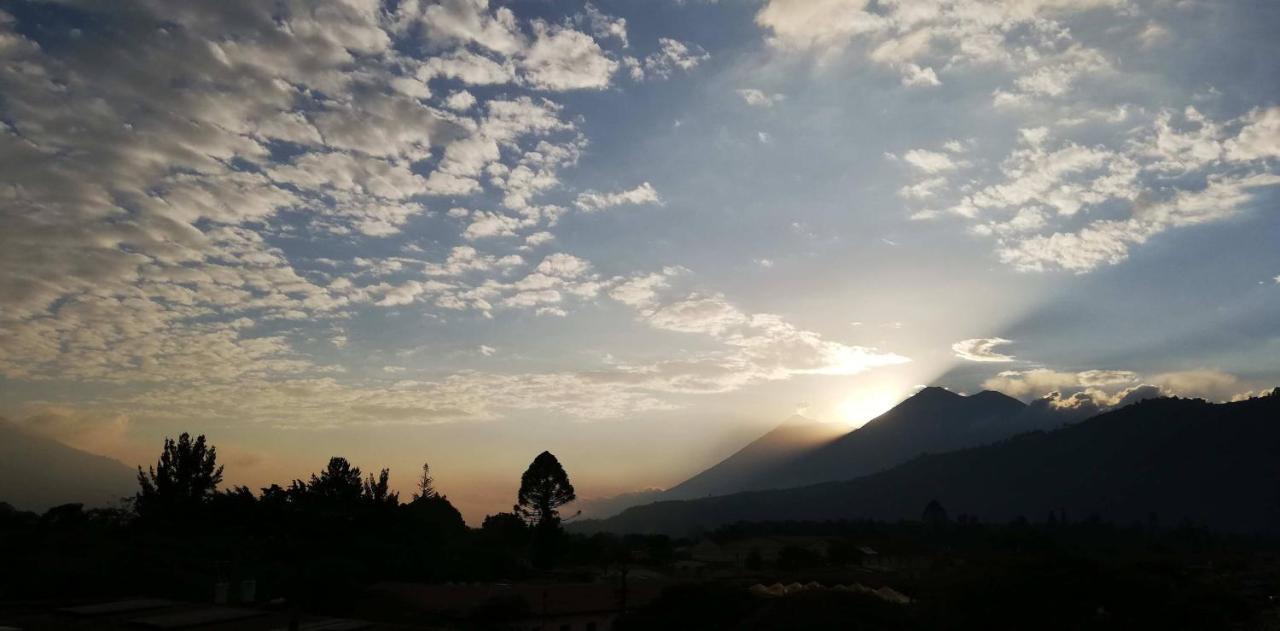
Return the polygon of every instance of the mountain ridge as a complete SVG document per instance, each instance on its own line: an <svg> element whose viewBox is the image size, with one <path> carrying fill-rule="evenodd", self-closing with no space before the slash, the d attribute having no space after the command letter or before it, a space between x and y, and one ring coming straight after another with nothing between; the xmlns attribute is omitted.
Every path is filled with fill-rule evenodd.
<svg viewBox="0 0 1280 631"><path fill-rule="evenodd" d="M793 415L729 456L665 491L632 493L589 501L584 508L593 517L647 503L723 495L746 491L796 487L820 482L850 479L895 465L923 452L946 450L980 444L1039 427L1026 413L1029 406L1002 393L989 390L966 396L939 386L927 386L859 428L847 431L843 426Z"/></svg>
<svg viewBox="0 0 1280 631"><path fill-rule="evenodd" d="M1092 516L1122 524L1165 520L1165 526L1185 521L1230 532L1280 532L1280 417L1279 388L1269 396L1229 403L1210 403L1200 399L1153 398L1052 431L1037 430L983 446L921 456L885 471L843 482L828 482L780 491L755 491L698 500L671 501L630 508L612 519L578 524L584 530L681 534L740 521L769 521L785 515L788 520L918 519L926 504L935 499L953 514L965 513L987 521L1006 521L1022 517L1039 520L1052 511L1066 511L1078 519Z"/></svg>
<svg viewBox="0 0 1280 631"><path fill-rule="evenodd" d="M761 473L801 456L810 449L824 441L836 438L842 434L841 428L831 423L824 423L798 415L793 415L771 430L717 463L660 494L660 499L683 499L743 490L756 483Z"/></svg>
<svg viewBox="0 0 1280 631"><path fill-rule="evenodd" d="M136 470L114 459L75 448L55 440L34 434L0 417L0 501L20 509L42 511L53 506L69 503L81 503L89 507L103 507L117 504L136 490Z"/></svg>

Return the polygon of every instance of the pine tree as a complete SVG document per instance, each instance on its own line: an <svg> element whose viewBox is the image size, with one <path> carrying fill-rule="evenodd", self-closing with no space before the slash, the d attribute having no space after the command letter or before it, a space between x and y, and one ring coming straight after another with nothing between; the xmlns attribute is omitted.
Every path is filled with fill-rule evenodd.
<svg viewBox="0 0 1280 631"><path fill-rule="evenodd" d="M417 492L413 496L413 500L422 499L429 499L439 495L434 488L434 479L430 473L429 464L425 462L422 464L421 476L418 482Z"/></svg>
<svg viewBox="0 0 1280 631"><path fill-rule="evenodd" d="M531 525L542 527L555 527L560 523L558 508L576 499L575 491L565 471L555 456L545 451L536 457L523 475L514 512Z"/></svg>

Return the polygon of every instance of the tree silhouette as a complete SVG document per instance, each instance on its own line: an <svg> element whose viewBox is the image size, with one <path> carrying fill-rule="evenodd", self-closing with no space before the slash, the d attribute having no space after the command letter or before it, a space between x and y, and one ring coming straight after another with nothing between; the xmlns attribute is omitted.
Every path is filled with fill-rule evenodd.
<svg viewBox="0 0 1280 631"><path fill-rule="evenodd" d="M429 464L425 462L422 464L421 476L418 482L417 490L413 496L413 501L422 498L430 498L436 496L437 492L434 488L434 479L430 473Z"/></svg>
<svg viewBox="0 0 1280 631"><path fill-rule="evenodd" d="M217 486L222 481L223 467L216 464L216 448L207 445L205 435L200 435L193 441L187 432L182 433L176 441L166 437L162 452L156 466L145 473L138 467L138 478L140 490L135 499L135 505L140 515L145 517L158 515L177 516L189 515L217 492Z"/></svg>
<svg viewBox="0 0 1280 631"><path fill-rule="evenodd" d="M399 499L398 494L389 490L389 469L383 468L376 480L372 473L369 475L363 486L363 498L368 501L376 505L387 505L394 506L399 504Z"/></svg>
<svg viewBox="0 0 1280 631"><path fill-rule="evenodd" d="M308 482L295 481L294 486L295 491L299 491L315 499L330 501L337 504L356 504L365 490L359 467L353 467L344 457L332 457L325 468L319 475L313 474Z"/></svg>
<svg viewBox="0 0 1280 631"><path fill-rule="evenodd" d="M576 499L575 491L565 471L555 456L545 451L537 456L522 476L517 503L513 511L531 525L542 527L553 527L559 524L558 508Z"/></svg>

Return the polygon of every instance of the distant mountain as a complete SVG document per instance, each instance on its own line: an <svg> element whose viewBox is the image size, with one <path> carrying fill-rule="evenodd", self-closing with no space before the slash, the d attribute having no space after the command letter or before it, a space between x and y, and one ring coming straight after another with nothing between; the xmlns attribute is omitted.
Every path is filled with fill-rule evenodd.
<svg viewBox="0 0 1280 631"><path fill-rule="evenodd" d="M113 459L79 450L56 441L29 433L0 418L0 500L23 510L42 511L53 506L68 503L82 503L89 507L113 506L122 498L133 495L137 488L136 471Z"/></svg>
<svg viewBox="0 0 1280 631"><path fill-rule="evenodd" d="M726 494L746 490L773 488L769 480L769 473L809 453L843 434L847 429L831 423L822 423L796 415L720 462L661 494L660 499L686 499Z"/></svg>
<svg viewBox="0 0 1280 631"><path fill-rule="evenodd" d="M1186 520L1222 531L1245 532L1280 531L1280 387L1269 396L1231 403L1215 404L1196 399L1159 398L1146 400L1055 431L1030 433L987 446L922 457L880 473L845 482L826 483L779 491L759 491L699 500L661 502L630 509L611 519L577 524L580 530L683 533L740 521L863 519L919 519L925 506L935 498L952 516L964 513L987 521L1004 522L1020 516L1039 521L1055 510L1075 521L1093 516L1124 525L1153 519L1168 527Z"/></svg>
<svg viewBox="0 0 1280 631"><path fill-rule="evenodd" d="M628 508L663 500L696 498L771 487L755 486L767 477L763 474L841 435L848 429L832 423L823 423L798 415L794 415L781 424L710 468L669 489L648 489L606 497L580 500L576 505L584 520L605 518L615 515Z"/></svg>
<svg viewBox="0 0 1280 631"><path fill-rule="evenodd" d="M664 492L662 489L645 489L612 496L578 499L570 512L579 511L578 519L598 519L605 518L615 515L628 508L650 503L661 500Z"/></svg>
<svg viewBox="0 0 1280 631"><path fill-rule="evenodd" d="M647 491L587 502L582 509L584 518L607 517L627 508L657 501L700 498L748 491L796 487L826 481L847 480L891 467L923 453L946 451L983 444L1059 422L1060 417L1042 411L1034 414L1024 403L997 392L987 391L966 397L935 386L920 391L857 430L847 431L839 425L819 422L797 415L715 465L664 492Z"/></svg>
<svg viewBox="0 0 1280 631"><path fill-rule="evenodd" d="M926 387L862 427L766 473L767 480L758 481L751 488L788 488L829 481L847 480L886 469L923 453L948 451L987 443L1038 428L1025 413L1026 404L1000 393L988 390L966 397L939 387Z"/></svg>

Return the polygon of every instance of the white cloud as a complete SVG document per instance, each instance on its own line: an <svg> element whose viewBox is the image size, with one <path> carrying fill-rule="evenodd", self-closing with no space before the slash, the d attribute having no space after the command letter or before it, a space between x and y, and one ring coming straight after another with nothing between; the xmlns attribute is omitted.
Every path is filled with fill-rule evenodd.
<svg viewBox="0 0 1280 631"><path fill-rule="evenodd" d="M525 244L530 247L534 247L545 244L555 239L554 235L552 233L545 231L540 231L527 236L525 240Z"/></svg>
<svg viewBox="0 0 1280 631"><path fill-rule="evenodd" d="M898 71L904 86L935 86L941 83L934 68L951 69L967 66L999 67L1016 73L1015 85L1011 90L997 89L997 105L1028 104L1034 100L1063 97L1078 78L1111 69L1098 51L1075 42L1071 31L1057 20L1104 6L1124 13L1124 0L1033 0L1022 2L989 2L978 0L961 0L942 2L871 2L867 0L768 0L755 16L756 23L766 32L769 46L784 54L812 55L823 66L845 55L864 55L870 61Z"/></svg>
<svg viewBox="0 0 1280 631"><path fill-rule="evenodd" d="M1264 163L1269 157L1266 139L1279 115L1258 109L1234 121L1216 122L1190 107L1177 115L1166 110L1156 113L1147 127L1134 130L1131 141L1120 147L1086 146L1057 138L1047 126L1020 129L1018 145L999 163L999 177L974 177L957 194L936 173L971 168L970 162L954 162L947 153L925 150L908 151L902 158L922 172L919 180L900 189L899 194L910 201L925 200L932 206L950 197L949 212L972 222L971 232L996 238L995 254L1001 261L1024 271L1064 270L1081 273L1125 261L1133 248L1168 230L1227 219L1255 201L1258 190L1280 184L1280 176L1267 171ZM913 217L938 217L934 209L915 210Z"/></svg>
<svg viewBox="0 0 1280 631"><path fill-rule="evenodd" d="M932 177L918 181L913 184L902 187L899 191L899 195L909 199L920 200L934 197L937 192L946 185L947 181L945 177Z"/></svg>
<svg viewBox="0 0 1280 631"><path fill-rule="evenodd" d="M770 94L754 88L744 88L736 91L739 96L750 106L768 108L786 99L784 94L777 93Z"/></svg>
<svg viewBox="0 0 1280 631"><path fill-rule="evenodd" d="M913 63L909 63L903 66L903 73L901 81L904 86L910 86L914 87L925 86L937 86L942 84L932 67L922 67Z"/></svg>
<svg viewBox="0 0 1280 631"><path fill-rule="evenodd" d="M781 49L806 52L811 51L821 55L828 55L841 51L857 36L881 31L888 26L888 21L880 16L866 11L867 0L769 0L756 16L756 22L771 33L769 40L770 44Z"/></svg>
<svg viewBox="0 0 1280 631"><path fill-rule="evenodd" d="M1229 139L1225 144L1226 155L1230 160L1245 161L1280 157L1280 106L1263 109L1255 109L1243 118L1245 125L1234 138Z"/></svg>
<svg viewBox="0 0 1280 631"><path fill-rule="evenodd" d="M947 154L923 149L912 149L903 154L902 159L920 171L931 174L957 169L960 165Z"/></svg>
<svg viewBox="0 0 1280 631"><path fill-rule="evenodd" d="M1022 397L1030 395L1039 396L1053 391L1074 390L1089 387L1132 385L1139 377L1133 372L1108 370L1104 371L1062 372L1049 369L1039 368L1025 371L1005 371L983 382L983 388L997 390L1016 397Z"/></svg>
<svg viewBox="0 0 1280 631"><path fill-rule="evenodd" d="M459 90L452 93L445 101L446 106L457 111L465 111L471 108L477 103L477 99L468 90Z"/></svg>
<svg viewBox="0 0 1280 631"><path fill-rule="evenodd" d="M591 264L580 258L564 253L558 253L547 256L538 266L536 271L546 275L569 279L584 276L591 268Z"/></svg>
<svg viewBox="0 0 1280 631"><path fill-rule="evenodd" d="M525 79L534 87L552 90L601 89L607 86L619 63L608 58L592 38L581 32L548 24L541 21L534 21L535 39L520 63Z"/></svg>
<svg viewBox="0 0 1280 631"><path fill-rule="evenodd" d="M1112 67L1102 54L1096 50L1076 44L1059 53L1040 60L1030 62L1024 74L1015 80L1016 92L1006 93L1006 99L1012 103L1024 103L1035 97L1059 97L1067 94L1077 80L1085 76L1096 78L1111 71Z"/></svg>
<svg viewBox="0 0 1280 631"><path fill-rule="evenodd" d="M514 236L523 223L519 219L492 212L477 212L472 216L472 220L463 233L463 237L468 240L475 240L490 237Z"/></svg>
<svg viewBox="0 0 1280 631"><path fill-rule="evenodd" d="M509 83L515 79L515 68L511 63L498 61L483 55L469 51L462 50L443 56L430 58L418 69L418 77L426 82L437 77L457 80L468 85L488 85Z"/></svg>
<svg viewBox="0 0 1280 631"><path fill-rule="evenodd" d="M576 199L575 204L581 211L590 212L625 205L662 204L662 200L650 183L644 182L633 189L611 193L602 193L588 190L582 193Z"/></svg>
<svg viewBox="0 0 1280 631"><path fill-rule="evenodd" d="M669 38L659 38L659 47L657 51L645 57L642 61L631 58L627 63L632 78L636 80L649 79L668 79L677 71L689 72L703 62L710 58L709 54L699 46L688 44Z"/></svg>
<svg viewBox="0 0 1280 631"><path fill-rule="evenodd" d="M982 362L1007 362L1014 361L1014 357L996 351L996 347L1012 343L1007 339L994 337L992 338L978 338L959 341L952 345L952 349L956 356L967 361Z"/></svg>
<svg viewBox="0 0 1280 631"><path fill-rule="evenodd" d="M703 333L715 335L725 332L729 328L744 325L749 322L749 317L724 300L723 296L702 297L694 295L683 300L664 305L649 316L647 322L656 328L689 333Z"/></svg>
<svg viewBox="0 0 1280 631"><path fill-rule="evenodd" d="M660 272L630 278L616 284L609 292L610 297L624 304L639 308L648 308L653 305L659 290L668 286L669 278L676 274L675 270Z"/></svg>
<svg viewBox="0 0 1280 631"><path fill-rule="evenodd" d="M1072 373L1041 368L1025 371L1005 371L985 381L982 387L1000 391L1015 397L1050 397L1056 407L1094 406L1099 411L1112 406L1122 405L1151 396L1172 396L1204 398L1213 401L1230 401L1248 397L1250 385L1235 375L1214 369L1202 369L1141 376L1133 372L1112 370L1091 370Z"/></svg>
<svg viewBox="0 0 1280 631"><path fill-rule="evenodd" d="M1215 369L1198 369L1192 370L1161 373L1149 377L1144 380L1160 387L1163 391L1181 396L1198 397L1218 401L1234 400L1247 387L1238 376Z"/></svg>
<svg viewBox="0 0 1280 631"><path fill-rule="evenodd" d="M625 48L629 46L627 31L627 22L625 18L610 16L604 13L591 3L587 3L585 7L585 17L591 28L593 34L600 38L614 38Z"/></svg>
<svg viewBox="0 0 1280 631"><path fill-rule="evenodd" d="M726 328L696 323L696 308L661 296L681 268L603 278L583 259L562 253L527 259L513 253L552 242L551 229L567 209L540 198L560 186L559 170L575 165L588 140L553 91L607 89L619 66L615 45L627 46L625 21L589 11L585 22L522 21L512 9L480 0L404 1L390 9L368 3L339 3L314 12L286 4L259 11L229 4L150 4L110 16L116 34L43 49L14 28L15 18L0 19L0 93L0 206L0 371L7 379L128 384L95 401L106 416L128 410L142 418L231 418L289 426L358 423L437 422L498 416L511 409L543 409L591 419L672 407L663 394L717 392L800 374L849 374L906 358L832 341L768 315L743 313L724 300ZM434 323L514 309L560 318L604 295L630 308L655 331L709 337L710 350L681 354L678 359L592 369L497 375L460 371L430 382L403 379L414 371L383 360L358 366L367 339L347 336L348 323L369 311L388 318L422 318ZM710 57L697 45L660 37L656 50L633 64L649 79L692 71ZM574 205L588 212L625 204L661 204L661 196L647 181L631 190L582 193ZM400 232L418 221L444 225L449 234ZM91 23L103 8L87 3L76 7ZM469 195L494 194L501 207ZM497 349L480 344L475 352L488 357Z"/></svg>
<svg viewBox="0 0 1280 631"><path fill-rule="evenodd" d="M499 8L490 15L488 11L488 0L446 0L438 3L411 1L401 3L398 8L398 17L401 25L417 20L425 29L428 40L433 42L465 44L475 43L491 51L505 55L513 55L524 47L524 38L519 31L514 13L506 7Z"/></svg>

